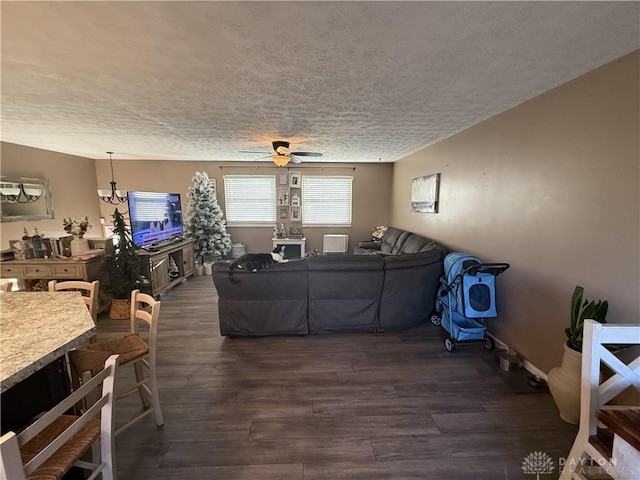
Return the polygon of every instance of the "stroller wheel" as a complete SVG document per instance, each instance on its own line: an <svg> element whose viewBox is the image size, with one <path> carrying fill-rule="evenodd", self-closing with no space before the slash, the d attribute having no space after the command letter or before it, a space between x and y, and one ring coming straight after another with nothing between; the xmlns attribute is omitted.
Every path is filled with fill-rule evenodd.
<svg viewBox="0 0 640 480"><path fill-rule="evenodd" d="M486 350L490 350L490 351L495 349L495 341L490 337L485 335L483 339L483 345Z"/></svg>
<svg viewBox="0 0 640 480"><path fill-rule="evenodd" d="M436 314L433 314L431 317L431 323L437 326L441 325L441 319L440 315Z"/></svg>
<svg viewBox="0 0 640 480"><path fill-rule="evenodd" d="M455 344L454 340L450 337L446 337L444 341L444 344L447 351L452 352L453 352L455 348Z"/></svg>

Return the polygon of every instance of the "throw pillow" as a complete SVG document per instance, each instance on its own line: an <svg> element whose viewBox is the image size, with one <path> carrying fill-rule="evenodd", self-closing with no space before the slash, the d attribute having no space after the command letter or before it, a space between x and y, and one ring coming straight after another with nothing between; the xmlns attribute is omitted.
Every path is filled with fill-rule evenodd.
<svg viewBox="0 0 640 480"><path fill-rule="evenodd" d="M381 241L382 238L384 234L388 228L387 226L377 226L373 229L372 234L372 239L375 241Z"/></svg>

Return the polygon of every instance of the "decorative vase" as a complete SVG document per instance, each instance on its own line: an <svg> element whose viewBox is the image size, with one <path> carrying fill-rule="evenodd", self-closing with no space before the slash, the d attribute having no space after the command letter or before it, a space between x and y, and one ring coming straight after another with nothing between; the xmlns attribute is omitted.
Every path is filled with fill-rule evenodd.
<svg viewBox="0 0 640 480"><path fill-rule="evenodd" d="M572 349L565 344L561 366L551 369L548 375L548 385L552 396L559 410L562 419L571 424L578 424L580 419L581 368L582 360L582 353Z"/></svg>
<svg viewBox="0 0 640 480"><path fill-rule="evenodd" d="M89 250L89 244L88 240L83 238L83 236L74 235L74 239L70 243L71 256L76 255Z"/></svg>
<svg viewBox="0 0 640 480"><path fill-rule="evenodd" d="M110 319L123 320L128 320L130 317L130 305L131 307L130 299L115 299L115 298L111 300L111 305L109 315Z"/></svg>
<svg viewBox="0 0 640 480"><path fill-rule="evenodd" d="M197 265L196 268L196 276L202 276L203 274L204 266L202 265Z"/></svg>

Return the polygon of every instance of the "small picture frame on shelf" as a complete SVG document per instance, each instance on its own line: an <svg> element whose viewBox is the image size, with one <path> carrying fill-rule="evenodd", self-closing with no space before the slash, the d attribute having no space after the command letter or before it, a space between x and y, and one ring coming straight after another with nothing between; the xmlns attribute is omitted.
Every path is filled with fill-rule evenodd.
<svg viewBox="0 0 640 480"><path fill-rule="evenodd" d="M280 174L279 177L279 185L284 185L286 186L288 182L287 174L286 173L284 174Z"/></svg>
<svg viewBox="0 0 640 480"><path fill-rule="evenodd" d="M279 219L284 220L288 219L288 208L279 208L278 211L278 215Z"/></svg>
<svg viewBox="0 0 640 480"><path fill-rule="evenodd" d="M293 172L293 171L289 173L289 186L292 188L300 188L301 182L301 172Z"/></svg>
<svg viewBox="0 0 640 480"><path fill-rule="evenodd" d="M280 206L288 206L290 202L290 192L288 188L281 188L277 190L277 205Z"/></svg>
<svg viewBox="0 0 640 480"><path fill-rule="evenodd" d="M300 207L290 207L290 211L291 217L290 221L293 222L301 222L301 212Z"/></svg>

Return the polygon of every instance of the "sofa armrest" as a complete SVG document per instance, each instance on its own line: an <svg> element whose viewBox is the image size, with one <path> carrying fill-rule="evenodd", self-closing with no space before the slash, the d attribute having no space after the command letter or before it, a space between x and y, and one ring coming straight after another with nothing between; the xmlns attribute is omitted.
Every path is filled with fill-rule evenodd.
<svg viewBox="0 0 640 480"><path fill-rule="evenodd" d="M376 250L380 250L381 242L379 241L369 240L367 241L360 241L358 244L358 248L362 248Z"/></svg>

